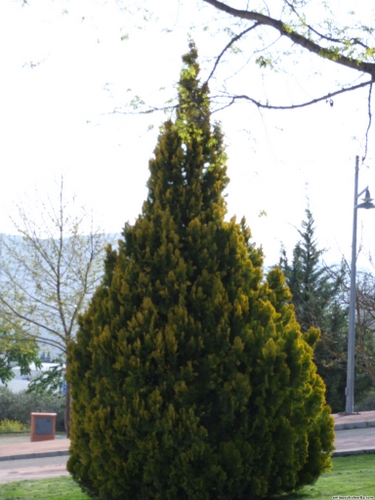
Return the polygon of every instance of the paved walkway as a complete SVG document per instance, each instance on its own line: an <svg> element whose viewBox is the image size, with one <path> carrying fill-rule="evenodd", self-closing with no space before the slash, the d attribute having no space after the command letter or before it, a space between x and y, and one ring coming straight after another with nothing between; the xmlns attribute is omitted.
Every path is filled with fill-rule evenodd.
<svg viewBox="0 0 375 500"><path fill-rule="evenodd" d="M47 457L69 456L70 439L58 437L54 440L38 442L30 442L30 436L20 436L4 437L0 438L0 483L29 479L49 478L68 475L65 464L54 465L51 460L51 465L34 467L30 461L30 467L9 468L11 460L16 462L23 459L35 459ZM369 453L375 453L375 411L349 415L338 414L334 415L336 436L334 456Z"/></svg>
<svg viewBox="0 0 375 500"><path fill-rule="evenodd" d="M6 461L18 459L24 459L60 456L69 454L70 440L65 438L59 438L52 440L36 442L30 442L30 436L15 436L10 438L5 437L0 439L0 470L1 468L1 461Z"/></svg>
<svg viewBox="0 0 375 500"><path fill-rule="evenodd" d="M366 428L371 427L375 427L375 411L369 411L365 412L361 412L356 414L347 415L343 413L335 414L332 415L335 421L335 430L337 431L341 430L354 429Z"/></svg>
<svg viewBox="0 0 375 500"><path fill-rule="evenodd" d="M53 463L57 457L63 457L68 458L69 452L70 440L65 438L58 438L52 440L37 442L30 442L30 436L21 435L16 436L0 438L0 483L4 483L23 480L33 480L66 476L70 475L66 469L66 461L58 464ZM43 458L49 458L52 464L44 465L39 465ZM30 460L29 463L21 462L26 459L39 459L37 460ZM14 466L11 465L14 461Z"/></svg>
<svg viewBox="0 0 375 500"><path fill-rule="evenodd" d="M334 414L336 439L335 440L335 451L333 452L333 456L340 456L361 454L368 453L375 453L375 411L371 411L367 412L361 412L357 414L348 415L342 414Z"/></svg>

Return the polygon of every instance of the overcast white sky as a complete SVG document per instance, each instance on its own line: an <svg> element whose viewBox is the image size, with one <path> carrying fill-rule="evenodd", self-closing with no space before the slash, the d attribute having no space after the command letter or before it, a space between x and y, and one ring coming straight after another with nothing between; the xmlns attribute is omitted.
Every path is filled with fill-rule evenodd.
<svg viewBox="0 0 375 500"><path fill-rule="evenodd" d="M10 231L7 215L13 203L35 190L50 192L53 180L63 174L69 190L76 193L81 203L94 212L99 223L107 232L120 232L126 220L132 222L140 212L146 193L148 162L156 143L157 127L165 119L163 114L142 116L113 113L114 109L122 107L136 95L159 105L166 97L174 95L174 83L178 80L182 54L187 51L187 33L191 31L202 57L202 66L208 70L207 57L220 51L225 43L223 36L213 37L199 29L213 12L206 8L198 14L187 9L188 2L171 1L169 12L160 9L158 23L151 21L139 29L134 17L120 9L115 0L30 0L28 6L22 7L22 1L2 0L0 8L0 162L2 175L0 185L0 232ZM290 248L294 246L298 235L293 226L300 226L308 196L316 221L319 246L331 249L327 260L339 260L341 252L350 257L355 155L363 155L363 139L367 125L366 90L336 98L334 107L322 102L313 108L289 112L260 112L253 106L242 104L214 116L222 122L229 157L228 170L231 181L228 191L228 215L245 216L257 243L262 244L268 266L278 261L281 240ZM309 72L296 64L295 73L281 93L320 95L327 81L318 75L303 79ZM360 171L360 189L369 184L375 196L374 130L371 130L367 166ZM250 86L275 94L274 79L258 79L249 72L238 80L241 92ZM369 211L359 216L359 239L363 223L363 241L369 249L375 225L375 211ZM325 63L316 68L329 72L331 81L353 78L357 76ZM316 58L308 56L304 65L315 64ZM190 25L198 20L198 29L192 32ZM268 216L258 217L264 209Z"/></svg>

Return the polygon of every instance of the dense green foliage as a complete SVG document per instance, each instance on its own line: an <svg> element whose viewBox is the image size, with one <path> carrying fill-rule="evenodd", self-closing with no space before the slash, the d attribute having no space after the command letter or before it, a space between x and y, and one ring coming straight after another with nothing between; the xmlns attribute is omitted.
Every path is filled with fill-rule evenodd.
<svg viewBox="0 0 375 500"><path fill-rule="evenodd" d="M81 320L76 344L71 344L68 377L72 385L71 453L67 469L85 490L104 499L158 500L263 498L314 482L329 466L333 440L333 423L324 399L324 385L313 362L313 346L319 334L311 329L304 337L296 320L283 274L278 268L263 277L261 252L252 246L245 222L225 221L225 202L222 194L227 182L222 136L218 126L211 126L207 87L199 83L196 51L193 44L185 57L179 85L179 102L175 122L165 122L150 167L149 192L141 214L133 226L126 225L117 251L108 248L105 277Z"/></svg>
<svg viewBox="0 0 375 500"><path fill-rule="evenodd" d="M3 328L1 328L0 335L0 381L5 384L9 382L14 377L14 373L11 367L15 364L20 367L20 371L22 375L26 375L30 374L30 364L34 362L38 366L41 362L39 358L38 351L39 351L37 343L33 340L25 339L20 333Z"/></svg>
<svg viewBox="0 0 375 500"><path fill-rule="evenodd" d="M0 387L0 421L7 419L13 421L18 421L25 426L30 426L30 412L39 412L56 413L56 431L64 431L64 412L65 406L64 401L64 397L60 395L53 395L29 393L23 391L15 394L5 387Z"/></svg>

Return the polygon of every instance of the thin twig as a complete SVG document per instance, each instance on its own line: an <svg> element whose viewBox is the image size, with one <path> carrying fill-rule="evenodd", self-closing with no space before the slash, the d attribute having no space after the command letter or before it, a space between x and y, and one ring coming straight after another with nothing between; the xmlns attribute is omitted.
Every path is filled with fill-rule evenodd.
<svg viewBox="0 0 375 500"><path fill-rule="evenodd" d="M356 90L372 84L373 80L372 79L367 81L360 84L341 89L337 91L333 92L300 104L284 105L277 106L263 103L254 99L246 95L226 96L231 101L224 106L215 110L214 112L220 111L232 105L238 100L247 100L253 103L259 108L278 110L288 110L306 107L310 105L315 104L322 101L330 101L334 97L343 93Z"/></svg>
<svg viewBox="0 0 375 500"><path fill-rule="evenodd" d="M214 66L211 72L206 81L206 85L207 84L213 75L222 57L229 48L236 42L246 34L255 28L259 25L259 23L255 23L255 24L245 30L231 39L221 52L216 59Z"/></svg>

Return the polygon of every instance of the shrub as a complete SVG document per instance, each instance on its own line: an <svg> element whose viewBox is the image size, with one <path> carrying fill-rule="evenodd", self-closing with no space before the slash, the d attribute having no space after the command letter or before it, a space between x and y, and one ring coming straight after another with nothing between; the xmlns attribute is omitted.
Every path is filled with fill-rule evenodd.
<svg viewBox="0 0 375 500"><path fill-rule="evenodd" d="M19 432L29 430L29 426L27 426L18 421L14 420L5 419L1 421L0 422L0 432Z"/></svg>
<svg viewBox="0 0 375 500"><path fill-rule="evenodd" d="M262 254L250 242L250 233L245 224L225 220L225 203L222 192L228 182L220 127L210 125L207 85L199 86L195 48L184 57L185 65L181 75L176 123L168 121L164 126L150 166L149 192L142 213L133 226L126 225L117 251L108 250L105 277L81 321L76 343L70 346L68 376L72 386L71 454L67 467L77 482L92 494L110 500L231 500L267 498L313 482L330 466L330 453L333 447L333 422L324 398L324 385L313 362L313 347L319 335L315 329L302 335L290 301L290 294L280 269L274 269L265 277L262 271Z"/></svg>
<svg viewBox="0 0 375 500"><path fill-rule="evenodd" d="M5 387L0 387L0 420L6 420L17 421L26 426L30 426L30 416L31 412L37 412L56 413L56 431L64 431L64 396L54 395L43 395L24 392L14 393Z"/></svg>
<svg viewBox="0 0 375 500"><path fill-rule="evenodd" d="M375 389L372 389L366 396L366 397L359 401L356 405L356 407L357 411L374 411L375 409Z"/></svg>

